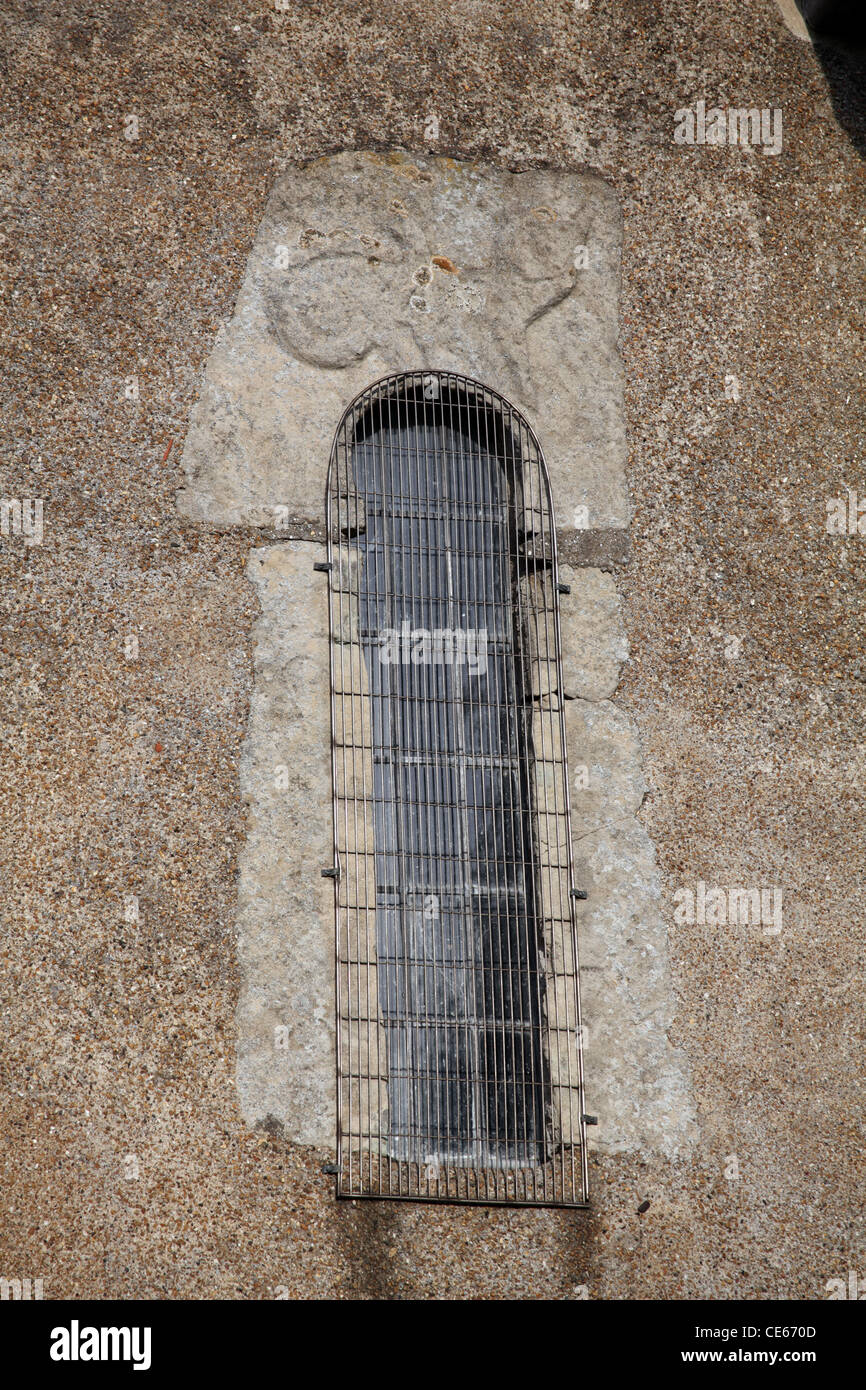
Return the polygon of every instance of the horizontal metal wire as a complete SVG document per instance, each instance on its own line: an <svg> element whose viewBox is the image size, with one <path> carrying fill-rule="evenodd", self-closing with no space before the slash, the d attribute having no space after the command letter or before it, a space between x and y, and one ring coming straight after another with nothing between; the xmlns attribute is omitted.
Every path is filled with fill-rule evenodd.
<svg viewBox="0 0 866 1390"><path fill-rule="evenodd" d="M587 1199L584 1092L570 815L563 716L555 528L548 479L539 444L523 417L500 395L465 376L448 372L412 372L375 382L350 405L338 429L329 468L328 499L336 940L339 1195L503 1204L583 1206Z"/></svg>

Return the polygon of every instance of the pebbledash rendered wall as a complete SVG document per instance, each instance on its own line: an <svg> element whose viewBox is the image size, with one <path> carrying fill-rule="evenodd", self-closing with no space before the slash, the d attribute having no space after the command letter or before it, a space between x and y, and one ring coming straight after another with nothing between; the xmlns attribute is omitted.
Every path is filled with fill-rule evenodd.
<svg viewBox="0 0 866 1390"><path fill-rule="evenodd" d="M251 1124L273 1115L294 1141L330 1150L334 1142L333 886L320 873L332 861L327 578L312 567L324 558L324 482L334 431L350 398L382 375L416 368L454 370L476 378L513 400L539 435L551 476L565 582L572 588L562 599L562 641L577 878L589 899L579 905L579 939L586 1046L587 1108L600 1117L589 1143L606 1152L683 1153L697 1138L686 1060L666 1037L673 1006L654 848L637 815L646 789L636 727L613 699L627 652L614 576L591 561L626 554L628 511L621 367L617 349L620 219L614 193L598 178L547 172L510 173L443 159L414 159L395 154L345 153L281 175L270 197L231 320L214 347L183 452L186 486L177 499L183 515L219 526L261 528L262 544L251 550L248 571L262 608L254 633L254 687L241 774L249 828L240 868L237 927L243 985L238 1014L238 1092L243 1115Z"/></svg>

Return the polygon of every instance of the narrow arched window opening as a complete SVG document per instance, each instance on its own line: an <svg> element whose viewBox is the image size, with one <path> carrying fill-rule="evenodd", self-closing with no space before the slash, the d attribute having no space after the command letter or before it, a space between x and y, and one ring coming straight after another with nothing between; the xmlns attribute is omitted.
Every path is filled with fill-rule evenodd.
<svg viewBox="0 0 866 1390"><path fill-rule="evenodd" d="M337 938L339 1190L342 1194L461 1200L582 1204L586 1196L582 1069L571 847L561 692L555 533L546 472L538 443L522 416L497 394L466 377L439 372L406 374L374 384L346 412L335 439L328 487Z"/></svg>

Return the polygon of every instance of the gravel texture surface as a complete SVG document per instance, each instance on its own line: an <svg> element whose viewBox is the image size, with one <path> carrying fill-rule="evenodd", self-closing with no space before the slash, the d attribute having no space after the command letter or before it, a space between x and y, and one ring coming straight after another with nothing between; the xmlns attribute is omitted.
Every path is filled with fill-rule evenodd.
<svg viewBox="0 0 866 1390"><path fill-rule="evenodd" d="M863 396L864 122L850 68L793 38L770 0L591 1L418 3L291 0L285 14L259 3L7 3L2 7L4 412L3 498L44 498L44 544L2 537L2 1136L0 1142L0 1275L43 1278L46 1297L301 1298L821 1298L828 1279L866 1268L862 1150L864 826L864 537L826 534L826 499L866 491ZM693 1066L702 1140L692 1161L596 1158L590 1214L335 1204L321 1154L288 1145L276 1124L250 1131L238 1115L233 1042L238 975L233 936L238 850L245 832L237 769L250 691L255 594L244 573L255 532L224 533L177 517L178 456L207 355L231 307L277 169L344 148L423 150L431 113L439 118L437 153L520 168L592 170L616 188L625 221L620 343L626 372L633 560L618 573L632 653L616 697L637 719L652 778L643 813L666 881L678 1010L671 1037ZM753 927L674 924L672 893L697 882L783 887L786 925L778 937ZM674 111L698 102L784 110L783 152L673 144Z"/></svg>

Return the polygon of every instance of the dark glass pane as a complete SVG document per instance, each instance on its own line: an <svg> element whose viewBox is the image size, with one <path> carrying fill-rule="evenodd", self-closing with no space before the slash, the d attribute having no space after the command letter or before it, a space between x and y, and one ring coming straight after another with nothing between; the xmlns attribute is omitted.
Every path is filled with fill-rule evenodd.
<svg viewBox="0 0 866 1390"><path fill-rule="evenodd" d="M380 1013L386 1029L391 1155L421 1161L531 1164L544 1159L546 1073L542 1044L543 987L539 964L539 919L529 791L530 737L528 684L516 613L514 473L520 462L507 454L492 422L436 404L404 404L398 412L385 410L359 430L350 462L362 517L359 618L372 710L375 822L376 932Z"/></svg>

